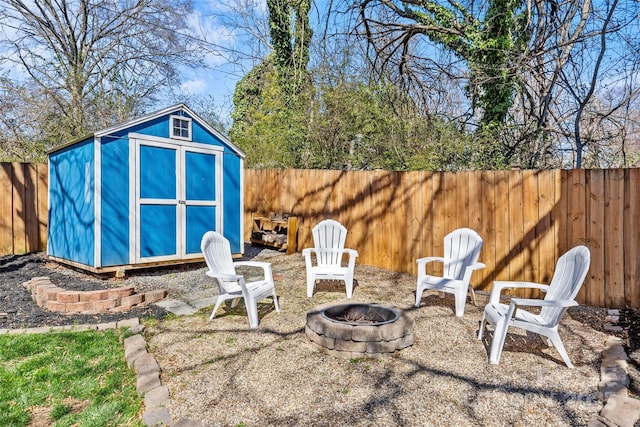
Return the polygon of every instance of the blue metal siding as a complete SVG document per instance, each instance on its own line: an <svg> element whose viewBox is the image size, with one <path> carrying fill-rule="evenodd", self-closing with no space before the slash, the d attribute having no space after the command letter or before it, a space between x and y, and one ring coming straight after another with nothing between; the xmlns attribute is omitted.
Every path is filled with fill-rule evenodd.
<svg viewBox="0 0 640 427"><path fill-rule="evenodd" d="M140 145L140 198L165 199L176 199L176 157L177 153L175 148L165 148Z"/></svg>
<svg viewBox="0 0 640 427"><path fill-rule="evenodd" d="M177 246L176 237L176 207L169 205L142 205L140 208L140 256L145 257L168 256L175 255Z"/></svg>
<svg viewBox="0 0 640 427"><path fill-rule="evenodd" d="M206 232L215 228L215 220L217 212L217 208L212 206L186 206L186 246L185 250L187 254L195 254L201 252L200 245L202 237Z"/></svg>
<svg viewBox="0 0 640 427"><path fill-rule="evenodd" d="M240 210L240 204L242 193L240 178L241 174L241 164L239 156L226 144L215 135L211 133L201 125L197 120L192 121L192 129L193 141L200 142L224 148L223 161L224 168L223 178L224 205L222 208L224 227L224 235L230 242L232 253L241 253L243 242L243 236L241 236L241 219L243 214Z"/></svg>
<svg viewBox="0 0 640 427"><path fill-rule="evenodd" d="M206 130L197 120L192 120L192 141L213 145L223 146L222 142L217 138Z"/></svg>
<svg viewBox="0 0 640 427"><path fill-rule="evenodd" d="M216 230L216 214L222 211L210 204L217 202L216 187L220 184L216 182L216 155L186 151L185 156L185 174L186 222L185 251L187 255L200 253L200 245L203 234L210 230ZM198 206L198 201L205 204Z"/></svg>
<svg viewBox="0 0 640 427"><path fill-rule="evenodd" d="M122 133L124 135L131 133L137 133L152 136L164 138L169 138L169 115L165 115L152 120L147 121L125 129Z"/></svg>
<svg viewBox="0 0 640 427"><path fill-rule="evenodd" d="M49 197L48 242L47 253L53 256L94 267L95 223L95 177L94 170L95 164L93 139L88 139L68 148L52 154L49 159Z"/></svg>
<svg viewBox="0 0 640 427"><path fill-rule="evenodd" d="M215 173L216 169L215 164L215 156L201 153L187 152L185 157L186 165L185 164L186 176L186 200L216 200L216 186Z"/></svg>
<svg viewBox="0 0 640 427"><path fill-rule="evenodd" d="M243 242L243 236L241 236L241 220L242 216L240 200L241 202L242 191L240 178L241 176L241 163L239 157L230 151L225 150L224 159L224 180L223 178L224 198L223 214L224 222L224 235L230 242L232 253L241 253Z"/></svg>
<svg viewBox="0 0 640 427"><path fill-rule="evenodd" d="M102 155L101 162L102 166L101 237L101 260L102 267L129 264L129 180L129 142L127 138L117 139L111 139L103 138L101 151Z"/></svg>

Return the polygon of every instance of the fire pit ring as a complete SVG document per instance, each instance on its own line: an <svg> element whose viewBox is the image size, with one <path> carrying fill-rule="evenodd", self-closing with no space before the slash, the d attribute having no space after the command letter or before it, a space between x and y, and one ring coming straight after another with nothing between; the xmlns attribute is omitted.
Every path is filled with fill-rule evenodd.
<svg viewBox="0 0 640 427"><path fill-rule="evenodd" d="M379 304L354 303L342 304L335 304L331 303L319 306L308 312L305 333L315 347L326 354L346 358L379 357L390 354L412 345L414 341L413 329L415 324L414 320L406 313L395 308Z"/></svg>

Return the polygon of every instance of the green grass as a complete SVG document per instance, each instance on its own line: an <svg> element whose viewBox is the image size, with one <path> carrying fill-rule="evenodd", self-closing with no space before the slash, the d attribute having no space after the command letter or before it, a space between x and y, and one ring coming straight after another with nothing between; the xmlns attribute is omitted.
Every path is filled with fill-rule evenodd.
<svg viewBox="0 0 640 427"><path fill-rule="evenodd" d="M47 420L52 426L143 426L139 415L142 410L142 401L137 394L135 373L127 368L124 352L122 332L117 330L106 331L68 332L26 335L0 335L0 426L24 427L34 420Z"/></svg>

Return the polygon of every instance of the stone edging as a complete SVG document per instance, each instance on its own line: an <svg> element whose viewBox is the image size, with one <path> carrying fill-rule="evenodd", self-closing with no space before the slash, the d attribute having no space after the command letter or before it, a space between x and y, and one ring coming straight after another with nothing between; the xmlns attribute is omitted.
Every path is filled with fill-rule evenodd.
<svg viewBox="0 0 640 427"><path fill-rule="evenodd" d="M157 302L165 298L167 294L165 288L146 292L142 294L136 294L133 286L125 286L116 288L87 291L70 291L53 284L49 278L45 277L35 277L23 283L24 287L30 291L35 302L39 306L52 311L67 313L84 313L91 314L109 312L118 312L127 311L136 306Z"/></svg>
<svg viewBox="0 0 640 427"><path fill-rule="evenodd" d="M599 398L605 403L599 414L590 421L588 427L633 427L640 418L640 400L634 398L629 395L628 387L630 383L627 371L627 356L623 346L624 340L615 336L609 336L606 341L602 356L600 372ZM610 310L605 329L614 332L621 332L622 328L616 325L619 314L619 310Z"/></svg>

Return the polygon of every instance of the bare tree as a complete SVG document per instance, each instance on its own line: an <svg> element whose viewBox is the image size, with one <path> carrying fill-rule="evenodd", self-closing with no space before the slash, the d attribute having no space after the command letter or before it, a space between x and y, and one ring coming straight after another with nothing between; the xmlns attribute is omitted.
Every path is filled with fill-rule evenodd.
<svg viewBox="0 0 640 427"><path fill-rule="evenodd" d="M189 36L187 16L191 9L190 0L39 0L35 1L11 0L0 0L0 19L3 23L1 39L3 49L0 53L4 69L13 63L12 78L31 81L55 106L55 113L59 114L58 140L49 142L54 144L81 135L88 130L108 125L138 113L153 101L158 89L179 82L178 67L202 64L199 41Z"/></svg>

